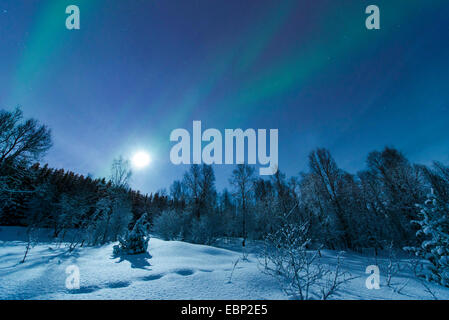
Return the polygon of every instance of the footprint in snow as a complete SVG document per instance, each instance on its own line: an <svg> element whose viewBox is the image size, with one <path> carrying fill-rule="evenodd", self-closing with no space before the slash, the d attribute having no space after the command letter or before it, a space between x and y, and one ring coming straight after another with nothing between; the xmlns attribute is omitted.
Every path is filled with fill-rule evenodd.
<svg viewBox="0 0 449 320"><path fill-rule="evenodd" d="M159 274L154 274L156 275L151 275L145 276L141 278L140 279L144 281L151 281L159 279L163 277L163 275Z"/></svg>
<svg viewBox="0 0 449 320"><path fill-rule="evenodd" d="M116 282L110 283L105 286L108 288L121 288L128 287L130 284L130 282L124 281L120 281Z"/></svg>
<svg viewBox="0 0 449 320"><path fill-rule="evenodd" d="M182 276L188 276L194 274L194 270L188 269L181 269L174 272L175 273Z"/></svg>

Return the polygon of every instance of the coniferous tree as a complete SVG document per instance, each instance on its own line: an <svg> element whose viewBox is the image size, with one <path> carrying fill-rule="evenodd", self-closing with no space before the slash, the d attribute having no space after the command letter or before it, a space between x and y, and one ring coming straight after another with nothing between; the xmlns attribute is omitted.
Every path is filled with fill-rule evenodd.
<svg viewBox="0 0 449 320"><path fill-rule="evenodd" d="M422 240L419 247L411 248L417 255L427 260L429 263L425 268L422 275L428 280L436 282L449 288L449 203L443 202L436 197L432 190L424 204L418 207L422 210L418 213L422 219L413 221L419 226L416 236Z"/></svg>
<svg viewBox="0 0 449 320"><path fill-rule="evenodd" d="M119 244L113 247L114 255L127 254L138 254L147 252L149 237L148 235L149 227L147 223L147 218L145 213L135 224L131 231L127 231L123 237L119 237Z"/></svg>

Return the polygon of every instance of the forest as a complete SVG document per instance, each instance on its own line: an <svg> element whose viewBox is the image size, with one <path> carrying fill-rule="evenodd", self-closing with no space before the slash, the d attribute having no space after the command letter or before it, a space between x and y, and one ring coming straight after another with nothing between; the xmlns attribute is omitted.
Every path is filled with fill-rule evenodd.
<svg viewBox="0 0 449 320"><path fill-rule="evenodd" d="M48 228L56 240L69 244L70 250L85 246L92 246L118 241L138 224L146 226L150 232L166 240L176 240L209 245L223 237L239 238L243 248L248 240L262 240L284 246L292 243L291 237L305 239L302 243L307 249L351 250L360 252L367 248L381 251L389 247L418 255L431 261L431 280L448 286L449 214L449 166L436 161L430 166L411 163L401 151L389 146L370 152L366 157L365 169L353 174L339 167L328 149L320 148L311 151L308 157L308 169L297 176L287 177L280 168L271 178L262 178L255 174L255 167L243 164L236 165L229 179L229 188L220 191L216 189L214 170L211 165L192 165L179 180L173 182L169 190L146 195L131 189L129 183L132 174L128 160L121 158L112 161L110 177L96 178L39 164L52 145L51 130L34 119L25 119L20 108L13 111L0 110L0 226L26 226L31 240L36 229Z"/></svg>

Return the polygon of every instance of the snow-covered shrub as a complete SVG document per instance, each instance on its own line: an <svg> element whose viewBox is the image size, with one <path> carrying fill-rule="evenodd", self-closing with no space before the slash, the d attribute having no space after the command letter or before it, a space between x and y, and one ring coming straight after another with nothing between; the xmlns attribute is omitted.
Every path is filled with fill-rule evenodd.
<svg viewBox="0 0 449 320"><path fill-rule="evenodd" d="M165 240L179 240L184 238L184 228L187 218L187 214L173 210L164 210L159 216L155 218L153 224L153 228L154 232L160 236Z"/></svg>
<svg viewBox="0 0 449 320"><path fill-rule="evenodd" d="M291 295L301 300L309 299L309 289L316 281L320 276L320 270L312 269L312 264L318 257L317 252L309 253L306 248L310 244L311 240L307 238L307 224L298 225L287 224L277 231L268 235L265 240L265 251L266 257L269 262L266 269L269 273L279 279L281 284L283 284L283 290L289 295Z"/></svg>
<svg viewBox="0 0 449 320"><path fill-rule="evenodd" d="M320 250L308 250L312 240L308 236L308 223L299 224L287 223L277 231L268 235L265 240L265 272L278 279L285 293L297 299L303 300L316 299L327 299L338 291L341 285L349 280L350 275L341 270L341 255L338 255L336 266L333 270L328 266L322 263Z"/></svg>
<svg viewBox="0 0 449 320"><path fill-rule="evenodd" d="M89 243L93 245L103 244L111 241L115 241L128 230L128 226L132 218L131 204L128 198L127 199L125 194L115 193L111 192L108 196L99 200L96 204L96 210L88 224Z"/></svg>
<svg viewBox="0 0 449 320"><path fill-rule="evenodd" d="M212 244L219 235L222 234L224 226L218 214L204 214L199 219L190 213L173 210L166 210L153 220L153 231L165 240L183 240L201 244Z"/></svg>
<svg viewBox="0 0 449 320"><path fill-rule="evenodd" d="M127 199L125 195L123 195L115 200L113 204L111 217L109 222L110 224L109 232L109 236L112 241L115 241L128 230L128 228L133 218L132 207L131 202Z"/></svg>
<svg viewBox="0 0 449 320"><path fill-rule="evenodd" d="M441 201L432 192L423 205L417 205L421 208L420 215L423 219L414 221L420 227L416 234L422 241L419 247L407 248L406 249L414 252L418 256L425 259L429 262L422 271L421 276L425 277L428 281L436 282L449 288L449 204Z"/></svg>
<svg viewBox="0 0 449 320"><path fill-rule="evenodd" d="M147 252L149 238L148 233L147 215L145 213L135 224L132 230L127 232L123 237L119 237L119 244L113 247L113 254L117 256L123 254L138 254Z"/></svg>
<svg viewBox="0 0 449 320"><path fill-rule="evenodd" d="M24 263L29 252L33 246L37 244L38 240L38 233L36 229L32 227L28 227L26 232L27 236L27 243L25 252L23 258L20 262L20 263Z"/></svg>
<svg viewBox="0 0 449 320"><path fill-rule="evenodd" d="M210 245L214 243L218 237L221 225L216 217L207 215L205 215L197 219L193 219L191 225L190 233L189 234L189 238L193 243Z"/></svg>

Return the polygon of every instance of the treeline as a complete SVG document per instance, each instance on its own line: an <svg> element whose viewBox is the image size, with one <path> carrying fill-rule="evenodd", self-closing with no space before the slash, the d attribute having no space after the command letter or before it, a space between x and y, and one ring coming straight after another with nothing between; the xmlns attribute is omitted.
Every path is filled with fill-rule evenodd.
<svg viewBox="0 0 449 320"><path fill-rule="evenodd" d="M286 223L307 224L308 234L314 244L321 245L331 249L341 249L382 248L391 244L398 247L415 245L418 240L416 235L417 225L411 222L420 219L418 204L422 204L431 190L445 203L449 203L449 168L436 161L432 167L411 164L403 154L394 148L387 147L381 151L374 151L368 154L366 162L366 169L353 175L340 168L327 149L316 149L309 154L308 171L297 176L288 178L280 171L267 180L254 175L254 168L246 165L238 165L230 178L231 189L219 193L215 190L213 169L206 165L193 165L181 181L175 181L170 190L170 198L173 202L173 209L162 213L154 222L154 229L166 238L188 240L207 243L213 242L215 238L223 236L262 239L268 234L273 233Z"/></svg>
<svg viewBox="0 0 449 320"><path fill-rule="evenodd" d="M154 232L167 239L175 239L209 244L221 237L240 237L244 246L247 239L263 239L287 224L307 225L307 234L311 241L311 246L322 246L332 249L382 248L393 243L394 247L414 246L420 243L417 220L421 219L419 205L424 203L430 190L441 203L449 204L449 167L437 162L430 167L411 163L401 152L391 147L367 154L365 169L355 174L347 172L339 167L327 149L316 149L308 156L308 170L293 177L287 177L280 171L266 180L256 175L254 166L236 165L229 180L230 188L220 192L216 190L213 166L193 164L180 180L174 181L169 191L146 196L129 188L130 171L128 162L121 158L114 161L109 179L96 179L35 164L51 146L51 131L34 120L23 120L20 108L12 112L0 111L0 224L27 226L31 228L51 228L54 237L63 238L70 235L76 245L97 244L114 241L144 215Z"/></svg>
<svg viewBox="0 0 449 320"><path fill-rule="evenodd" d="M89 176L85 177L69 171L52 169L46 165L42 167L37 163L52 146L51 131L45 126L32 119L24 120L22 111L18 108L11 112L4 110L0 111L0 225L28 226L28 233L31 239L34 230L46 228L52 231L52 236L69 243L72 249L79 245L94 245L117 240L146 212L157 214L168 207L169 197L157 193L153 195L143 195L136 191L130 189L128 184L131 174L129 163L121 158L114 161L111 168L111 176L107 179L95 179Z"/></svg>
<svg viewBox="0 0 449 320"><path fill-rule="evenodd" d="M0 174L7 188L0 189L0 198L2 202L0 209L0 225L27 226L50 228L54 237L60 237L65 231L75 228L80 228L93 222L101 217L110 221L111 227L119 220L132 224L136 221L146 212L152 212L156 214L168 207L169 197L157 194L144 195L122 184L113 177L108 180L75 174L74 172L54 169L36 163L29 167L2 166ZM114 166L126 168L128 164L123 159L119 159L114 162ZM116 239L117 234L112 232L111 237L105 234L104 239Z"/></svg>

